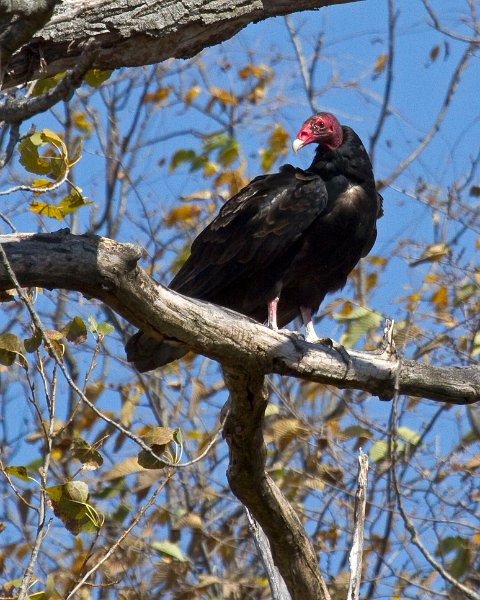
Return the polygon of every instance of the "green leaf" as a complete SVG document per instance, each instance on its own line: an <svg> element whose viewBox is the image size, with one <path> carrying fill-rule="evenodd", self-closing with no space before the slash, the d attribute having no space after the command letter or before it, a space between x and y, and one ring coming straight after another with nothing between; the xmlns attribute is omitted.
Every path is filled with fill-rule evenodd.
<svg viewBox="0 0 480 600"><path fill-rule="evenodd" d="M20 157L19 161L25 168L28 172L43 175L49 174L51 171L51 161L44 158L39 155L37 141L42 144L40 133L37 133L23 140L18 146Z"/></svg>
<svg viewBox="0 0 480 600"><path fill-rule="evenodd" d="M173 432L173 439L177 444L182 445L183 445L183 435L180 428L176 428Z"/></svg>
<svg viewBox="0 0 480 600"><path fill-rule="evenodd" d="M347 316L339 313L331 315L337 322L347 324L347 329L340 339L340 343L346 347L351 347L366 333L379 327L383 319L382 315L363 306L357 306Z"/></svg>
<svg viewBox="0 0 480 600"><path fill-rule="evenodd" d="M451 552L460 548L465 548L467 541L465 538L458 536L448 536L440 541L437 546L435 552L435 556L443 556L448 554Z"/></svg>
<svg viewBox="0 0 480 600"><path fill-rule="evenodd" d="M388 456L389 452L389 443L383 440L379 440L374 443L370 449L369 454L370 461L373 463L377 462Z"/></svg>
<svg viewBox="0 0 480 600"><path fill-rule="evenodd" d="M229 135L225 133L220 134L216 134L210 135L204 138L202 145L205 151L208 152L223 147L234 139Z"/></svg>
<svg viewBox="0 0 480 600"><path fill-rule="evenodd" d="M239 152L240 146L237 140L230 139L226 144L222 146L218 153L217 158L221 165L225 167L229 166L239 158Z"/></svg>
<svg viewBox="0 0 480 600"><path fill-rule="evenodd" d="M9 466L5 468L5 472L17 478L27 482L31 481L33 479L29 476L28 475L27 470L25 466Z"/></svg>
<svg viewBox="0 0 480 600"><path fill-rule="evenodd" d="M30 594L27 596L28 600L47 600L49 596L47 595L46 591L41 591Z"/></svg>
<svg viewBox="0 0 480 600"><path fill-rule="evenodd" d="M462 548L458 550L454 559L449 566L449 570L452 576L458 579L461 578L470 566L471 562L471 553L469 548Z"/></svg>
<svg viewBox="0 0 480 600"><path fill-rule="evenodd" d="M356 425L345 428L345 429L341 431L342 437L343 435L346 439L357 438L362 438L371 439L372 435L371 431L363 427Z"/></svg>
<svg viewBox="0 0 480 600"><path fill-rule="evenodd" d="M374 443L370 449L369 453L370 461L373 463L377 462L389 456L389 451L390 443L383 440L379 440ZM397 441L396 448L397 452L403 452L405 445L401 442Z"/></svg>
<svg viewBox="0 0 480 600"><path fill-rule="evenodd" d="M87 338L87 328L84 322L80 317L76 316L73 320L68 323L62 330L62 332L68 341L69 341L76 345L80 344L85 342Z"/></svg>
<svg viewBox="0 0 480 600"><path fill-rule="evenodd" d="M192 163L197 157L196 153L192 150L179 149L175 152L171 159L169 169L171 173L181 164L187 162Z"/></svg>
<svg viewBox="0 0 480 600"><path fill-rule="evenodd" d="M458 306L466 302L470 298L478 291L479 287L476 283L467 282L455 287L454 305Z"/></svg>
<svg viewBox="0 0 480 600"><path fill-rule="evenodd" d="M400 426L397 431L398 436L406 442L412 445L417 445L420 441L421 437L418 433L404 426Z"/></svg>
<svg viewBox="0 0 480 600"><path fill-rule="evenodd" d="M180 562L187 562L188 559L184 556L183 552L177 544L167 541L157 541L151 543L151 547L158 552L162 554L166 555L179 561Z"/></svg>
<svg viewBox="0 0 480 600"><path fill-rule="evenodd" d="M45 490L51 501L54 513L57 517L61 519L65 526L72 534L76 535L81 532L89 533L94 532L103 524L103 519L92 505L88 503L89 494L87 484L81 481L71 481L64 484L49 487Z"/></svg>
<svg viewBox="0 0 480 600"><path fill-rule="evenodd" d="M112 70L90 69L92 70L88 71L84 77L85 82L92 87L97 88L111 76Z"/></svg>
<svg viewBox="0 0 480 600"><path fill-rule="evenodd" d="M78 459L84 466L86 468L90 470L94 470L100 467L104 461L100 453L92 446L87 442L78 436L72 442L74 458Z"/></svg>
<svg viewBox="0 0 480 600"><path fill-rule="evenodd" d="M106 322L102 322L97 325L97 333L100 335L104 336L109 334L115 330L114 326Z"/></svg>
<svg viewBox="0 0 480 600"><path fill-rule="evenodd" d="M64 216L73 212L77 211L81 207L93 204L93 202L86 200L86 197L81 194L78 188L72 188L68 195L67 195L61 200L57 206L61 211Z"/></svg>
<svg viewBox="0 0 480 600"><path fill-rule="evenodd" d="M98 331L98 324L95 319L92 315L89 315L88 318L88 327L91 333L97 333Z"/></svg>
<svg viewBox="0 0 480 600"><path fill-rule="evenodd" d="M39 96L50 90L54 88L60 80L62 80L65 75L65 72L60 72L53 76L43 79L37 81L33 89L32 94L34 96Z"/></svg>
<svg viewBox="0 0 480 600"><path fill-rule="evenodd" d="M27 366L28 364L24 355L24 350L23 345L19 338L14 334L8 333L0 334L0 364L7 366L11 366L17 358L23 367Z"/></svg>
<svg viewBox="0 0 480 600"><path fill-rule="evenodd" d="M144 442L146 443L157 456L162 456L166 451L169 444L174 441L175 430L165 427L155 427L144 436L143 437ZM148 469L159 469L164 468L165 463L156 459L146 450L142 450L138 455L138 462L141 467ZM166 460L171 461L170 457L165 456Z"/></svg>

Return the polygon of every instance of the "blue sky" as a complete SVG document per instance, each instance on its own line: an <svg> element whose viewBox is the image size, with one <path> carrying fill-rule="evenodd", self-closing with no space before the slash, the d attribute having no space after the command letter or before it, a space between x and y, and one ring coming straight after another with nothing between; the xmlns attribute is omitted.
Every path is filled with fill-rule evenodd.
<svg viewBox="0 0 480 600"><path fill-rule="evenodd" d="M397 319L405 317L405 308L395 300L417 288L429 266L409 267L407 261L420 256L423 247L436 241L431 209L415 199L415 187L419 178L445 191L465 170L465 165L479 150L479 64L476 56L464 73L441 130L418 160L409 167L392 186L382 191L385 201L385 216L379 223L379 234L373 253L391 257L390 262L370 303L371 308ZM311 54L318 32L324 32L324 46L315 81L320 88L337 72L339 82L316 100L320 108L332 112L357 131L367 147L377 119L385 82L385 73L375 77L373 70L378 57L387 51L387 1L367 0L296 15L292 19L306 56ZM386 178L401 160L406 157L430 128L443 101L453 70L465 48L463 43L443 37L429 25L426 12L420 0L398 3L395 71L390 110L375 156L376 179ZM247 160L246 172L250 178L259 173L258 149L266 142L272 122L279 122L293 138L300 125L311 113L295 63L294 50L283 19L279 18L251 25L231 40L208 50L202 57L214 85L226 87L237 84L234 73L248 62L273 64L276 75L264 102L253 110L236 132ZM127 195L135 213L139 197L158 219L177 202L178 197L209 186L198 172L190 173L185 166L170 174L167 167L170 156L179 148L200 148L200 141L187 132L196 128L211 132L216 124L192 109L184 113L176 104L168 105L154 115L147 139L163 136L180 128L186 130L185 135L146 146L140 150L141 160L133 173L140 179ZM92 140L86 142L82 161L75 173L76 181L101 212L104 190L104 165L99 145ZM427 442L438 448L440 454L459 437L457 425L468 430L463 408L453 408L439 421ZM17 195L11 202L21 199L24 205L12 215L19 230L34 231L37 227L52 231L66 224L39 219L25 210L31 197ZM467 3L441 0L434 5L446 26L467 33L467 28L457 25ZM432 401L417 405L409 405L403 424L418 430L438 408ZM24 423L15 414L30 419L30 408L13 397L22 391L17 388L10 390L8 411L20 434ZM372 398L365 402L365 415L374 416L379 426L386 426L391 406ZM149 244L140 227L126 219L118 237L122 240ZM312 152L308 147L296 156L291 151L283 161L306 167L311 162ZM474 263L474 242L478 232L471 232L460 238L465 255ZM71 311L84 317L96 310L96 304L80 299ZM118 394L106 393L100 402L104 409L118 411L120 406ZM48 127L58 131L56 120L46 114L33 119L38 129ZM134 112L129 102L123 109L120 130L124 131ZM32 447L23 445L15 460L28 461L32 456ZM339 338L341 330L333 321L323 333ZM87 207L80 215L79 232L88 224L89 215ZM47 292L37 306L52 309ZM397 241L406 236L413 244L397 249ZM451 238L461 227L453 221L448 225ZM218 64L227 59L233 66L230 71L223 70ZM430 56L435 46L439 47L438 57L432 62ZM119 378L126 381L131 375L119 369ZM465 194L462 200L471 205L476 199ZM165 75L165 83L176 80L176 75ZM103 109L98 99L92 104L102 113ZM174 61L171 66L173 72L183 61ZM205 412L208 425L215 418ZM356 81L356 85L345 86L344 81ZM213 400L221 406L224 396ZM141 419L149 419L145 410ZM472 183L478 183L478 172Z"/></svg>

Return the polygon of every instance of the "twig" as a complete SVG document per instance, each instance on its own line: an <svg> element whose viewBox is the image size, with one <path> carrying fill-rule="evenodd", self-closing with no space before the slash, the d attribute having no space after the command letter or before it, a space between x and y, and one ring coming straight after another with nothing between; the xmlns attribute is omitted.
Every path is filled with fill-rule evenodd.
<svg viewBox="0 0 480 600"><path fill-rule="evenodd" d="M455 70L451 79L441 108L434 123L428 132L421 141L415 150L410 153L387 178L381 181L382 188L388 186L420 155L439 130L442 123L446 115L449 106L458 86L462 72L465 70L469 59L473 52L472 52L477 45L476 43L471 43L464 52Z"/></svg>
<svg viewBox="0 0 480 600"><path fill-rule="evenodd" d="M425 8L432 20L433 26L436 30L453 39L469 43L474 43L478 44L480 41L479 37L472 37L464 36L455 32L449 30L443 27L430 4L428 0L422 0ZM471 16L474 17L474 15Z"/></svg>
<svg viewBox="0 0 480 600"><path fill-rule="evenodd" d="M43 342L60 369L68 384L81 399L96 415L133 441L143 450L149 454L156 460L161 462L166 466L173 468L182 468L191 466L203 458L217 441L220 430L217 433L204 452L198 457L186 463L173 463L154 453L150 447L139 437L106 415L95 406L75 383L71 377L49 338L46 330L32 304L21 287L11 266L2 244L0 244L0 260L4 267L20 298L26 307L29 313L33 323L37 330L41 333Z"/></svg>
<svg viewBox="0 0 480 600"><path fill-rule="evenodd" d="M44 112L62 100L68 100L76 89L82 84L84 76L91 67L95 58L94 43L88 43L74 68L54 87L41 96L28 99L22 98L19 99L9 98L0 106L0 120L9 123L18 123L30 118L39 113Z"/></svg>
<svg viewBox="0 0 480 600"><path fill-rule="evenodd" d="M300 41L293 25L293 23L290 17L286 15L285 22L292 41L300 68L300 70L308 100L311 108L313 112L318 112L318 107L314 104L312 84L310 74L307 68Z"/></svg>
<svg viewBox="0 0 480 600"><path fill-rule="evenodd" d="M395 30L396 18L394 10L394 0L389 0L388 5L388 54L386 72L386 77L385 90L383 96L382 105L376 127L370 138L370 144L369 153L373 164L375 152L377 142L383 127L387 116L391 93L393 80L393 66L395 50Z"/></svg>
<svg viewBox="0 0 480 600"><path fill-rule="evenodd" d="M411 541L423 555L425 559L445 580L472 600L480 600L480 595L470 588L466 586L444 569L442 565L438 563L421 541L417 531L404 508L402 497L397 476L397 458L396 454L397 436L398 406L398 399L399 395L396 391L392 403L391 428L390 448L391 460L391 469L393 488L395 493L399 511L404 523L406 530L410 533Z"/></svg>
<svg viewBox="0 0 480 600"><path fill-rule="evenodd" d="M358 463L357 489L355 498L354 519L354 531L352 547L349 558L350 566L350 575L349 588L347 598L349 600L358 600L362 575L362 563L364 532L366 499L366 494L368 479L368 457L360 448L359 452Z"/></svg>

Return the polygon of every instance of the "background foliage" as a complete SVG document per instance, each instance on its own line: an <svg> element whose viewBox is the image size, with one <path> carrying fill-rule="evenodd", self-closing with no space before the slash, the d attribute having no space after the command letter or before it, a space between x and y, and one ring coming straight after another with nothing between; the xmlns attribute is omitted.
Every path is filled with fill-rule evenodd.
<svg viewBox="0 0 480 600"><path fill-rule="evenodd" d="M156 280L166 284L188 255L190 243L223 203L254 176L290 161L305 167L312 158L308 148L294 159L289 144L303 120L316 110L329 110L359 133L371 155L386 206L377 244L341 294L328 298L320 312L318 330L351 346L376 348L385 316L397 320L396 341L403 355L434 364L466 365L477 361L480 345L478 314L480 276L476 254L480 244L478 213L480 147L478 141L478 22L474 2L438 2L434 13L426 0L397 6L391 1L337 7L252 26L232 40L188 60L111 73L93 71L73 98L24 125L15 157L3 171L0 189L5 191L2 213L2 230L53 231L60 226L142 244L147 252L144 264ZM0 343L1 443L2 450L0 564L3 597L14 597L29 563L35 571L30 598L269 598L268 585L252 544L242 507L233 497L225 481L227 450L219 435L219 412L227 397L218 364L193 354L158 372L140 376L127 365L122 347L132 328L104 306L73 293L35 289L28 292L69 374L104 417L84 405L64 380L15 293L4 298ZM402 396L395 407L363 394L273 376L268 383L269 403L266 433L269 472L299 513L319 554L322 571L338 598L345 598L358 447L368 450L371 462L365 547L364 598L457 598L444 572L474 589L479 587L479 412ZM165 461L153 464L114 423L144 439ZM43 94L53 82L45 79L23 93ZM78 581L95 566L87 584L75 590ZM418 534L420 544L412 543L408 520ZM397 452L392 465L390 449L393 430Z"/></svg>

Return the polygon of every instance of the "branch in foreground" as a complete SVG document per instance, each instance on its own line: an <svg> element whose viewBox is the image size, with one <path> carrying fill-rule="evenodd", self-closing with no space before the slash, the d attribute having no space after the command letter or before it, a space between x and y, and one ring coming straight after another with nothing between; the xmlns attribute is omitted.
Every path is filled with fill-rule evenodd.
<svg viewBox="0 0 480 600"><path fill-rule="evenodd" d="M349 588L347 596L347 600L358 600L362 575L362 564L364 533L365 518L366 498L368 467L368 457L360 448L358 462L357 490L355 497L354 520L354 531L352 547L349 558L350 566L350 573Z"/></svg>
<svg viewBox="0 0 480 600"><path fill-rule="evenodd" d="M73 67L77 61L87 40L94 39L99 41L100 48L93 67L103 69L111 69L154 64L170 58L190 58L205 48L229 39L247 25L267 18L356 0L261 0L217 0L213 2L198 2L194 0L177 0L165 1L123 0L90 2L87 7L77 0L64 0L49 23L18 52L12 56L4 82L6 87L15 86L30 80L52 76Z"/></svg>
<svg viewBox="0 0 480 600"><path fill-rule="evenodd" d="M330 595L318 567L317 557L309 539L296 513L265 470L266 449L264 444L263 433L264 412L267 402L264 390L264 376L252 362L243 366L246 371L224 369L225 380L230 393L228 412L224 427L224 433L230 452L227 476L231 490L252 514L265 533L269 541L273 558L287 586L293 600L330 600Z"/></svg>
<svg viewBox="0 0 480 600"><path fill-rule="evenodd" d="M272 596L272 600L291 600L291 597L278 569L275 564L271 553L271 549L269 541L267 537L261 528L252 516L246 507L245 511L250 532L252 536L259 556L270 584Z"/></svg>
<svg viewBox="0 0 480 600"><path fill-rule="evenodd" d="M480 400L480 368L475 366L463 367L437 367L413 361L398 361L382 354L350 351L351 364L347 366L339 354L322 346L307 343L296 334L275 332L237 313L200 301L187 298L155 283L137 264L143 249L130 244L122 244L106 238L84 235L71 235L67 229L51 234L16 234L0 236L0 240L21 285L74 290L102 301L134 325L155 338L162 334L174 337L187 344L194 350L218 361L228 368L254 363L263 373L278 373L343 388L359 389L384 398L391 398L397 388L399 393L455 404L471 404ZM0 267L0 290L11 289L11 283L7 273Z"/></svg>

